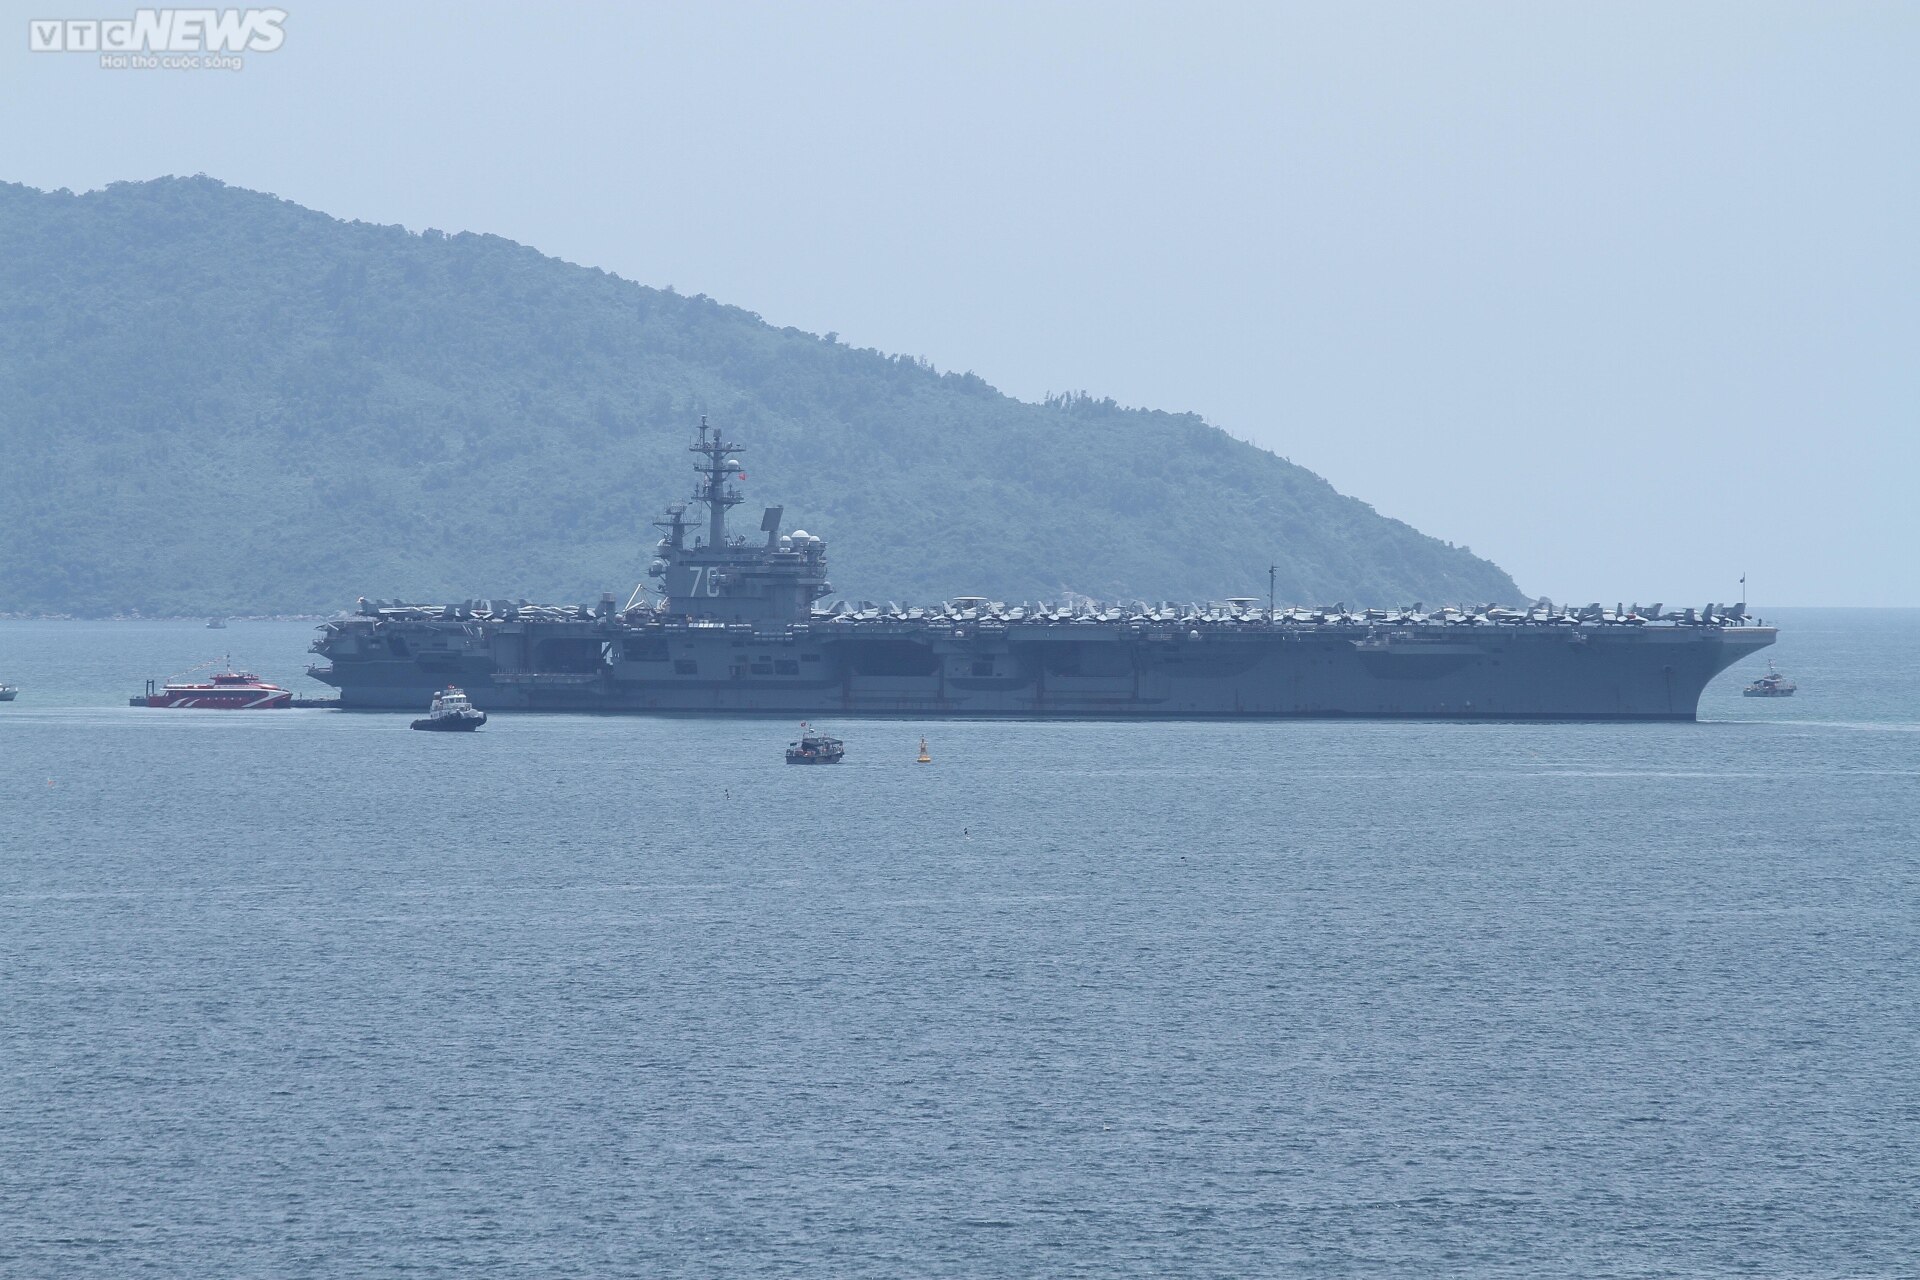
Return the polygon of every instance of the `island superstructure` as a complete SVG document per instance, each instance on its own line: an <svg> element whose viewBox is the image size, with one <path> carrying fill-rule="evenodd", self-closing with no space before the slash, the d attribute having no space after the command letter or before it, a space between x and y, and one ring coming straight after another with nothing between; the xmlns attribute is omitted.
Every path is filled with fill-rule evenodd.
<svg viewBox="0 0 1920 1280"><path fill-rule="evenodd" d="M312 649L326 660L308 674L338 688L346 708L413 708L450 683L488 710L1032 717L1314 717L1694 719L1701 691L1716 674L1775 640L1776 631L1747 617L1744 604L1668 611L1659 606L1501 608L1494 605L1347 609L1345 605L1279 608L1251 597L1211 603L1007 604L969 595L922 608L833 601L824 540L802 529L782 533L782 507L765 508L756 538L728 531L728 512L741 502L742 449L703 421L694 442L697 520L685 502L668 507L648 575L659 582L659 600L620 607L608 592L593 606L542 606L496 599L437 605L361 600L355 613L327 622Z"/></svg>

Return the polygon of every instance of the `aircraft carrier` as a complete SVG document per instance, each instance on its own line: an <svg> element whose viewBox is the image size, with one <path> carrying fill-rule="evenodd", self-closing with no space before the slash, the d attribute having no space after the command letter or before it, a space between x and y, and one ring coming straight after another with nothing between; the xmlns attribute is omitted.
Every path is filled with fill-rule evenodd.
<svg viewBox="0 0 1920 1280"><path fill-rule="evenodd" d="M698 521L684 502L669 506L649 574L660 582L656 600L637 589L623 608L609 592L595 605L546 606L496 599L437 605L361 600L356 612L326 623L312 649L323 658L308 674L339 689L343 707L422 709L438 689L457 684L480 707L491 710L1080 718L1331 717L1692 720L1707 682L1735 662L1775 641L1776 631L1747 618L1745 604L1665 611L1659 606L1501 608L1494 605L1398 608L1276 607L1271 596L1204 603L1019 604L963 596L928 607L833 602L824 540L803 530L781 531L782 507L766 508L756 537L728 532L728 511L742 501L740 448L703 422L694 444Z"/></svg>

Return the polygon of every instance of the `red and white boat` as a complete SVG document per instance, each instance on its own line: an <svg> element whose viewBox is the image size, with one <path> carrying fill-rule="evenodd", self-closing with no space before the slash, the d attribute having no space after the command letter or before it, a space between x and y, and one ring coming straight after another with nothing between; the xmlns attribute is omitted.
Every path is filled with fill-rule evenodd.
<svg viewBox="0 0 1920 1280"><path fill-rule="evenodd" d="M253 673L230 670L213 674L206 682L168 682L156 690L154 681L148 680L146 693L129 700L133 706L205 709L269 709L290 707L293 696L291 691L262 681Z"/></svg>

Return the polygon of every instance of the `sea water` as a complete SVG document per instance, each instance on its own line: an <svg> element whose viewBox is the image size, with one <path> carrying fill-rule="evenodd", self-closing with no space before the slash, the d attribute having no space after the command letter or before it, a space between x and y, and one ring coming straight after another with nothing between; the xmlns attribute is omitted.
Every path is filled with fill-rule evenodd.
<svg viewBox="0 0 1920 1280"><path fill-rule="evenodd" d="M410 734L404 713L154 711L124 705L145 684L219 655L302 692L307 623L0 622L0 677L24 688L0 713L0 1274L24 1276L1142 1275L1897 1276L1920 1268L1920 612L1783 611L1775 660L1801 687L1792 700L1742 700L1751 660L1709 688L1698 724L834 722L846 763L802 770L781 763L797 725L781 720L499 715L475 736Z"/></svg>

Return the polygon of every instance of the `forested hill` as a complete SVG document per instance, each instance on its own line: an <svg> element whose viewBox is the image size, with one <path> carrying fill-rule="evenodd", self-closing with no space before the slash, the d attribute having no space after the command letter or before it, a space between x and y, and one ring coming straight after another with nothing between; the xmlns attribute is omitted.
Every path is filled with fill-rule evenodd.
<svg viewBox="0 0 1920 1280"><path fill-rule="evenodd" d="M83 195L0 186L0 612L173 613L334 611L362 595L429 600L506 596L576 603L641 580L660 508L691 491L688 439L703 414L747 447L747 528L763 503L828 541L834 583L848 597L923 601L966 592L1013 600L1060 596L1191 600L1266 593L1268 564L1277 562L1282 602L1517 601L1521 592L1496 566L1381 515L1306 471L1187 415L1126 409L1086 397L1035 405L1005 397L979 378L769 325L744 310L631 283L495 237L343 222L272 197L197 178L121 184Z"/></svg>

